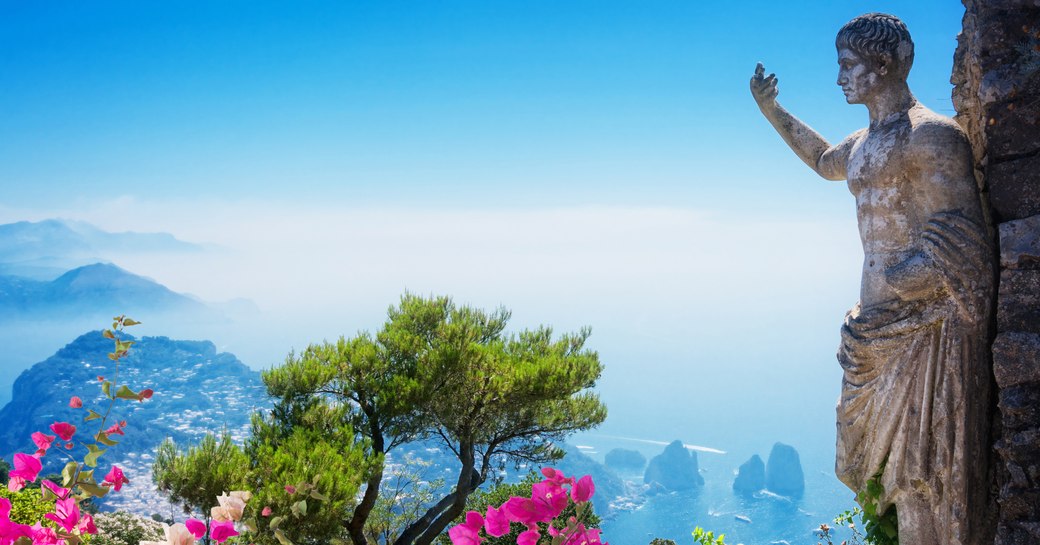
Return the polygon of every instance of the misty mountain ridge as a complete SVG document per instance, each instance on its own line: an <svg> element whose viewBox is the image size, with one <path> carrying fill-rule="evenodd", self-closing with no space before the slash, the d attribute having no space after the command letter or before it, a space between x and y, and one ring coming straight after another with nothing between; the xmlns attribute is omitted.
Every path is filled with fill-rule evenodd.
<svg viewBox="0 0 1040 545"><path fill-rule="evenodd" d="M42 281L16 276L0 276L0 321L7 319L42 319L89 315L109 316L123 313L136 314L162 312L180 312L203 313L213 312L205 304L192 297L177 293L148 278L134 274L110 263L95 263L70 270L52 281Z"/></svg>
<svg viewBox="0 0 1040 545"><path fill-rule="evenodd" d="M123 491L104 498L106 506L147 514L158 512L169 515L169 505L154 489L149 475L155 449L164 438L170 437L181 447L195 443L207 432L219 434L226 428L239 443L248 436L250 415L257 410L270 408L270 403L258 372L251 370L230 353L219 353L210 341L180 341L162 337L142 337L132 348L127 358L121 361L117 378L115 364L106 357L112 349L112 341L103 337L99 330L80 336L50 357L23 372L14 383L12 400L0 412L0 455L9 461L16 452L34 452L31 433L38 431L50 434L49 425L64 420L80 428L74 439L81 442L98 432L99 421L83 422L88 407L104 415L109 402L102 393L98 376L115 379L137 391L147 388L155 389L154 397L143 402L116 400L106 426L122 420L128 423L125 436L112 436L120 442L105 453L99 466L105 473L111 465L119 465L127 474L131 482ZM60 471L64 461L57 455L44 456L44 473ZM84 408L74 409L67 404L73 395L83 399ZM78 444L72 454L82 459L83 447Z"/></svg>
<svg viewBox="0 0 1040 545"><path fill-rule="evenodd" d="M204 246L182 241L167 233L107 232L85 222L54 219L48 219L37 222L22 221L0 225L0 275L22 276L37 280L51 280L68 270L92 263L108 261L121 254L156 253L192 253L206 251Z"/></svg>

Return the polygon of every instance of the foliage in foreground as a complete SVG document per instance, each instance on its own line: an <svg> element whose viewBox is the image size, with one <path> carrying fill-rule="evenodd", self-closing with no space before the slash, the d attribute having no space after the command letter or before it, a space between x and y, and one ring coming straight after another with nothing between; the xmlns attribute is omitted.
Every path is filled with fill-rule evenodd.
<svg viewBox="0 0 1040 545"><path fill-rule="evenodd" d="M166 494L172 502L181 504L185 514L203 512L208 524L209 516L208 510L215 498L226 491L242 489L245 484L248 459L242 449L233 442L229 432L225 431L219 441L213 434L206 434L197 445L190 446L184 450L179 450L172 440L168 438L159 445L152 469L152 479L158 490Z"/></svg>
<svg viewBox="0 0 1040 545"><path fill-rule="evenodd" d="M339 536L332 530L343 526L354 545L368 544L365 528L379 500L385 469L385 454L402 444L419 439L433 439L455 455L462 466L449 491L403 528L394 541L396 545L428 545L465 511L466 499L503 463L546 463L563 455L553 444L573 432L591 428L604 421L606 409L591 390L602 371L597 354L583 347L590 333L586 330L554 339L551 328L543 327L510 335L504 332L510 313L503 308L491 312L454 304L449 297L422 297L406 294L398 306L390 308L383 328L375 335L363 332L352 338L310 346L299 355L291 354L284 365L264 373L265 385L277 401L270 417L254 420L254 437L247 448L255 466L277 458L299 432L299 446L343 453L346 461L362 454L365 463L345 463L334 473L340 482L364 481L364 492L358 501L350 485L339 490L319 488L332 504L347 507L337 527L332 519L322 519L321 530L311 534L316 542ZM292 482L283 475L297 466L274 464L254 484Z"/></svg>
<svg viewBox="0 0 1040 545"><path fill-rule="evenodd" d="M160 522L123 511L118 511L110 513L100 513L94 516L94 521L99 532L91 538L90 545L137 545L143 541L158 541L164 538L163 526Z"/></svg>

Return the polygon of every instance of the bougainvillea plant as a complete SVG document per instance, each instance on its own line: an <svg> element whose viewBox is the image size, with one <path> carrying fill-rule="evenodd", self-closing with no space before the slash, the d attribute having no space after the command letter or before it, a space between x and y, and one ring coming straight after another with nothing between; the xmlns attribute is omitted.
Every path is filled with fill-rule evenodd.
<svg viewBox="0 0 1040 545"><path fill-rule="evenodd" d="M0 498L0 545L29 542L41 545L77 545L83 541L83 536L98 533L91 514L80 511L80 502L89 498L103 497L112 490L118 491L129 481L119 467L113 465L99 482L95 476L100 458L108 448L119 443L112 437L124 435L125 421L108 424L114 403L120 399L142 402L154 395L151 389L146 389L136 392L127 385L118 383L120 361L125 358L134 342L120 338L123 329L140 323L123 315L113 318L112 328L101 333L114 342L114 350L107 355L113 363L112 379L98 378L103 392L108 401L103 413L88 408L81 427L96 426L98 431L92 435L86 435L74 424L62 421L55 422L49 426L50 435L39 430L30 435L36 450L31 453L15 453L14 458L14 469L9 472L8 489L14 493L35 481L42 470L42 459L49 454L66 458L67 462L63 468L61 485L46 479L41 481L41 490L44 500L54 502L54 511L44 514L47 524L42 519L31 525L16 523L10 520L11 502L5 498ZM73 395L68 405L75 409L85 408L82 399ZM86 450L81 460L74 456L78 446Z"/></svg>
<svg viewBox="0 0 1040 545"><path fill-rule="evenodd" d="M552 468L542 468L544 480L533 485L530 497L512 497L499 507L489 506L485 515L473 510L467 513L465 522L450 529L449 536L454 545L479 545L484 539L482 532L488 536L500 537L510 533L512 524L520 524L527 528L517 536L517 545L536 545L540 543L555 545L609 545L601 541L599 528L588 528L579 521L590 507L589 503L596 489L590 475L579 478L567 477L561 472ZM577 515L563 520L561 515L573 500ZM539 524L545 524L547 536L543 536Z"/></svg>

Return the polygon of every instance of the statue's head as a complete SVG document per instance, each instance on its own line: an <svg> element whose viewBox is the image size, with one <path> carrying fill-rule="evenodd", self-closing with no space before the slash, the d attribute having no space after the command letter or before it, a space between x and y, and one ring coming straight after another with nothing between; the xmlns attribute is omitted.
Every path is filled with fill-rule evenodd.
<svg viewBox="0 0 1040 545"><path fill-rule="evenodd" d="M914 45L905 24L895 16L879 13L870 13L855 18L847 23L840 29L836 38L839 60L839 75L838 84L842 86L850 103L858 103L880 83L887 81L905 81L913 62L914 54Z"/></svg>

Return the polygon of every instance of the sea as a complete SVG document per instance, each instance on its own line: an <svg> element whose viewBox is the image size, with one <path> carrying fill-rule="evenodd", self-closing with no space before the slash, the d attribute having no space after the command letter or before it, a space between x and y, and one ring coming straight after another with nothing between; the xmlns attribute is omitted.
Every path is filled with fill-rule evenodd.
<svg viewBox="0 0 1040 545"><path fill-rule="evenodd" d="M821 541L818 530L825 523L832 527L835 516L855 506L853 495L833 474L833 447L818 447L808 452L799 451L805 477L805 495L800 498L783 497L763 490L748 498L737 494L731 489L737 468L755 453L767 462L769 451L749 452L746 445L686 445L696 454L705 485L696 490L637 497L629 504L613 511L601 524L604 539L614 545L647 545L655 538L671 539L679 545L693 544L692 533L696 526L724 536L727 545L776 545L815 544ZM606 453L615 448L637 450L649 459L661 453L668 441L655 438L606 436L589 433L574 437L571 441L587 455L602 463ZM643 484L642 470L616 473L636 490ZM846 529L832 529L833 543L839 543L850 536Z"/></svg>

